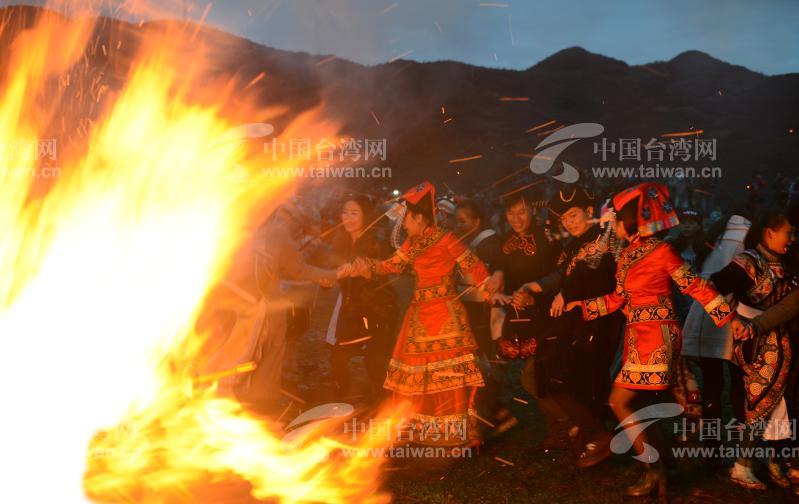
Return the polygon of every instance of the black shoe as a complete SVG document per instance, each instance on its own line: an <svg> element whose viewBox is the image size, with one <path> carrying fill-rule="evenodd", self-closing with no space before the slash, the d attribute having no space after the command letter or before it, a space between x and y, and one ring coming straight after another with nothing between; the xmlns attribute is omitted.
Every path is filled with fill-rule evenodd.
<svg viewBox="0 0 799 504"><path fill-rule="evenodd" d="M632 486L627 488L626 495L635 497L648 496L655 492L660 503L667 503L666 490L666 475L664 470L662 464L646 464L647 469L640 481Z"/></svg>
<svg viewBox="0 0 799 504"><path fill-rule="evenodd" d="M585 444L584 449L576 463L578 468L586 468L594 466L602 462L611 456L612 452L610 448L612 437L610 433L605 432L596 439Z"/></svg>

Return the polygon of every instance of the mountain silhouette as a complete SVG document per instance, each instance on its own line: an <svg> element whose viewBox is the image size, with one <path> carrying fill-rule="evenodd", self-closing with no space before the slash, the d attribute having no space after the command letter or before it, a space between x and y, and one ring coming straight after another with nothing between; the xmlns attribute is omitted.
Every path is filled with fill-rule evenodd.
<svg viewBox="0 0 799 504"><path fill-rule="evenodd" d="M757 172L769 180L779 173L795 174L799 150L799 73L768 76L717 59L700 51L686 51L669 60L635 66L576 47L566 48L523 70L488 68L450 61L418 62L402 59L370 67L333 57L273 49L209 27L198 28L197 39L216 49L208 55L215 72L238 79L243 87L264 71L267 76L249 87L261 103L287 106L286 123L297 113L322 104L326 115L340 121L342 138L387 138L388 159L379 163L393 169L393 178L378 183L391 188L402 188L425 178L463 192L483 188L527 165L536 145L549 131L561 125L583 122L602 123L608 143L623 138L666 141L663 134L703 130L699 137L717 140L717 160L670 165L719 166L724 176L704 186L734 194L743 192L745 183ZM87 58L111 88L121 86L138 40L171 24L165 21L137 25L104 17L95 29L98 44L113 49L121 39L120 49L103 54L95 49ZM590 140L582 140L567 150L568 162L589 171L591 166L639 165L610 157L604 163ZM42 8L17 6L0 9L0 18L14 21L11 26L29 26ZM14 30L8 27L0 38L0 43L9 44ZM449 161L482 156L462 163Z"/></svg>

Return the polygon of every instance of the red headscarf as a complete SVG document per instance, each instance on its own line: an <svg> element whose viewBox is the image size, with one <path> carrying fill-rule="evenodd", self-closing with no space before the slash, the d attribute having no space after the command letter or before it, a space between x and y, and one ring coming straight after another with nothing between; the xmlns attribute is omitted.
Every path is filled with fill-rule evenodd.
<svg viewBox="0 0 799 504"><path fill-rule="evenodd" d="M660 231L672 228L679 224L679 219L673 206L669 200L669 192L666 186L656 183L643 183L623 190L613 198L613 207L618 211L633 199L638 198L638 233L643 237L652 235Z"/></svg>

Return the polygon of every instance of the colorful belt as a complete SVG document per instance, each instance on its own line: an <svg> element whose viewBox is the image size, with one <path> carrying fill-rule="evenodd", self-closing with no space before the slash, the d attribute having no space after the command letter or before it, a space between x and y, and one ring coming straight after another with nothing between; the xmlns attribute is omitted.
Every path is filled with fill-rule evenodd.
<svg viewBox="0 0 799 504"><path fill-rule="evenodd" d="M425 302L440 298L452 297L457 295L457 290L454 281L449 277L442 277L442 283L433 286L418 288L414 291L413 302Z"/></svg>

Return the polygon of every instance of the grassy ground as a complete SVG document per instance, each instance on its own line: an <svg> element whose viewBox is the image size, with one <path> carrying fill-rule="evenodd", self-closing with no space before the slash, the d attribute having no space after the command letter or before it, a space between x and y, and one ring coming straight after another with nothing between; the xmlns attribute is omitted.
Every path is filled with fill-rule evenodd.
<svg viewBox="0 0 799 504"><path fill-rule="evenodd" d="M573 464L574 456L569 450L543 450L537 447L546 433L543 421L532 400L519 387L507 393L529 400L529 405L514 403L515 413L521 423L500 437L489 441L473 458L392 460L385 486L397 503L443 503L600 502L655 502L654 498L632 499L624 496L623 488L637 481L641 470L640 465L628 455L617 455L596 467L584 470L577 469ZM669 472L669 502L689 503L780 502L799 501L790 491L778 489L773 485L765 492L747 491L729 483L725 467L707 460L683 459L672 463ZM323 342L327 321L335 299L335 290L322 291L319 295L310 330L298 343L296 352L298 391L312 403L326 401L332 390L329 377L329 357ZM357 358L353 365L353 373L362 380L365 372ZM408 283L402 280L400 290L407 295ZM496 457L512 462L512 466L499 462ZM667 431L672 428L663 422L661 429ZM762 473L763 482L768 478Z"/></svg>
<svg viewBox="0 0 799 504"><path fill-rule="evenodd" d="M543 435L543 426L537 413L532 413L522 424L502 438L486 444L478 457L453 461L434 461L422 459L406 465L406 469L390 473L387 488L398 503L428 502L433 503L473 502L477 503L556 502L656 502L655 498L633 499L624 496L623 487L636 481L641 471L638 463L628 456L615 456L599 466L584 471L573 466L573 455L567 450L551 450L547 452L535 447ZM762 492L751 492L731 485L726 478L725 469L700 460L682 460L669 470L669 502L699 503L732 502L788 502L794 499L791 492L775 488ZM494 458L499 457L515 464L509 467Z"/></svg>

